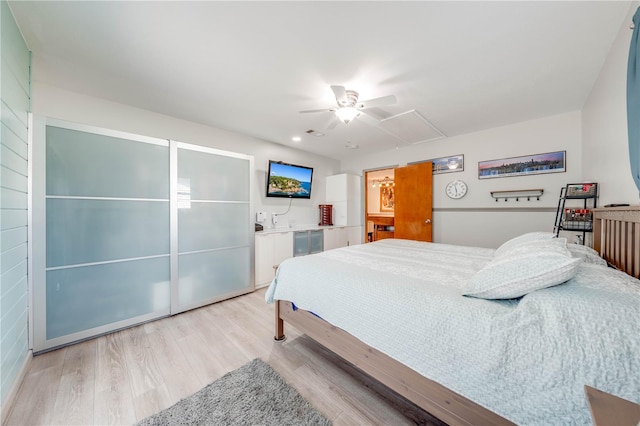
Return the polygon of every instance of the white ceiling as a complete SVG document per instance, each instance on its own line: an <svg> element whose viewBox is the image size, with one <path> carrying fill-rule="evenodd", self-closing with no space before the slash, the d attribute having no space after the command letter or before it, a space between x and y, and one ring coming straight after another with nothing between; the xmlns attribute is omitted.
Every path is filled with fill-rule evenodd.
<svg viewBox="0 0 640 426"><path fill-rule="evenodd" d="M360 93L360 100L394 94L398 104L372 110L380 119L415 109L445 135L452 136L582 108L610 48L630 8L631 2L551 2L272 2L56 1L10 1L9 3L34 58L33 80L215 127L231 130L337 159L405 146L404 142L357 119L348 125L340 124L321 138L305 134L310 129L323 132L333 113L301 114L297 111L334 106L336 101L328 85L343 85ZM357 150L344 148L348 143L360 146ZM291 142L295 135L302 136L302 142Z"/></svg>

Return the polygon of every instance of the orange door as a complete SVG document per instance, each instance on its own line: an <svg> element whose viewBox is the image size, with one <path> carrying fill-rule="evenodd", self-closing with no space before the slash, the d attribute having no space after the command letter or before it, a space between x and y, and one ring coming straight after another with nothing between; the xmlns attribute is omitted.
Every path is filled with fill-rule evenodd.
<svg viewBox="0 0 640 426"><path fill-rule="evenodd" d="M394 172L395 190L394 223L395 230L394 237L397 238L431 242L432 236L432 162L427 162L396 168Z"/></svg>

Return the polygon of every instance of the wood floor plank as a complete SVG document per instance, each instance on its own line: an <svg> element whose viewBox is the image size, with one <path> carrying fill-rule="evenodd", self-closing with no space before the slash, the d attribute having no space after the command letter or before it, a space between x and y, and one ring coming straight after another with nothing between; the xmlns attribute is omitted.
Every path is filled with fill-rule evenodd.
<svg viewBox="0 0 640 426"><path fill-rule="evenodd" d="M217 333L224 334L229 340L246 358L251 359L258 357L264 359L268 356L272 349L272 343L269 333L254 326L252 322L244 326L240 326L238 322L232 318L233 309L227 304L221 304L218 310L203 310L207 319L215 329Z"/></svg>
<svg viewBox="0 0 640 426"><path fill-rule="evenodd" d="M94 412L94 424L105 425L116 425L131 424L135 422L136 418L133 402L133 396L129 379L128 369L122 336L122 332L116 332L97 339L97 355Z"/></svg>
<svg viewBox="0 0 640 426"><path fill-rule="evenodd" d="M53 424L51 420L54 411L54 407L62 374L63 365L62 364L28 373L25 377L16 398L10 415L6 422L6 425L44 425Z"/></svg>
<svg viewBox="0 0 640 426"><path fill-rule="evenodd" d="M131 386L136 419L141 420L169 406L172 400L163 378L152 347L149 342L143 326L139 326L122 331L127 369Z"/></svg>
<svg viewBox="0 0 640 426"><path fill-rule="evenodd" d="M208 320L210 315L206 314L207 310L199 309L195 311L193 328L197 331L199 335L207 344L210 355L216 358L223 367L225 371L231 371L236 369L253 359L247 356L236 346L230 341L227 333L218 329L215 324Z"/></svg>
<svg viewBox="0 0 640 426"><path fill-rule="evenodd" d="M65 359L67 348L60 348L60 349L48 352L34 356L29 367L29 372L32 373L46 369L52 367L62 367Z"/></svg>
<svg viewBox="0 0 640 426"><path fill-rule="evenodd" d="M264 302L265 287L253 293L121 331L34 357L19 391L6 425L95 424L132 424L169 406L257 356L267 362L289 383L336 425L435 424L428 421L429 415L394 393L388 395L386 388L287 324L285 330L288 340L274 343L274 306Z"/></svg>
<svg viewBox="0 0 640 426"><path fill-rule="evenodd" d="M363 416L356 412L343 412L333 420L333 426L352 426L356 425L361 426L372 426L378 424L375 422L371 422L371 420Z"/></svg>
<svg viewBox="0 0 640 426"><path fill-rule="evenodd" d="M178 344L170 330L166 325L167 321L156 321L144 325L148 338L157 360L159 368L165 383L166 388L169 390L172 404L188 396L201 389L201 385L193 370L190 366L182 349Z"/></svg>
<svg viewBox="0 0 640 426"><path fill-rule="evenodd" d="M183 350L186 356L187 362L200 382L200 386L203 387L225 374L227 372L217 358L211 354L207 343L199 334L192 334L185 337L181 337L173 334L177 342ZM175 333L175 329L171 332Z"/></svg>
<svg viewBox="0 0 640 426"><path fill-rule="evenodd" d="M67 348L61 377L51 422L55 424L80 425L85 425L93 423L96 363L97 339L82 342Z"/></svg>
<svg viewBox="0 0 640 426"><path fill-rule="evenodd" d="M314 374L321 377L333 386L332 390L336 395L340 395L341 403L349 405L349 407L342 410L348 412L355 411L359 411L362 417L368 418L368 423L376 420L380 421L384 424L392 424L396 425L407 424L405 417L391 410L387 401L381 400L376 395L369 393L362 393L359 388L359 382L352 376L344 375L343 371L330 359L315 356L317 348L310 341L308 345L303 341L297 346L296 350L306 356L305 363Z"/></svg>
<svg viewBox="0 0 640 426"><path fill-rule="evenodd" d="M290 384L296 388L305 399L311 400L312 398L314 407L331 419L336 418L348 408L341 399L339 395L331 390L331 384L327 381L307 364L303 364L302 366L295 370L295 375Z"/></svg>

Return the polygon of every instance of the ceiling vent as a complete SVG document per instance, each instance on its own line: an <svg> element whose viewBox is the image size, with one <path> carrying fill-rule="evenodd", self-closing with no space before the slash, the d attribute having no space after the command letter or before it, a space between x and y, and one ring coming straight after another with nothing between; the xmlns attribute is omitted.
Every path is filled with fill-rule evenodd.
<svg viewBox="0 0 640 426"><path fill-rule="evenodd" d="M312 130L314 129L310 129L306 131L306 133L312 135L316 137L320 137L324 136L324 133L318 131Z"/></svg>
<svg viewBox="0 0 640 426"><path fill-rule="evenodd" d="M379 124L380 128L389 134L409 144L414 144L432 141L446 137L447 136L438 129L416 110L411 110L406 112L389 117L381 120Z"/></svg>

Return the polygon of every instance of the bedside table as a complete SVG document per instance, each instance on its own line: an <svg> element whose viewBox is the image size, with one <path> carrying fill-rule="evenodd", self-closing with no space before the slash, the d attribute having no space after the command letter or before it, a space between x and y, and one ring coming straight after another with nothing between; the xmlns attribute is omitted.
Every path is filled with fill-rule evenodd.
<svg viewBox="0 0 640 426"><path fill-rule="evenodd" d="M589 386L585 385L585 390L594 425L595 426L637 426L640 422L640 405L622 398L612 395Z"/></svg>

